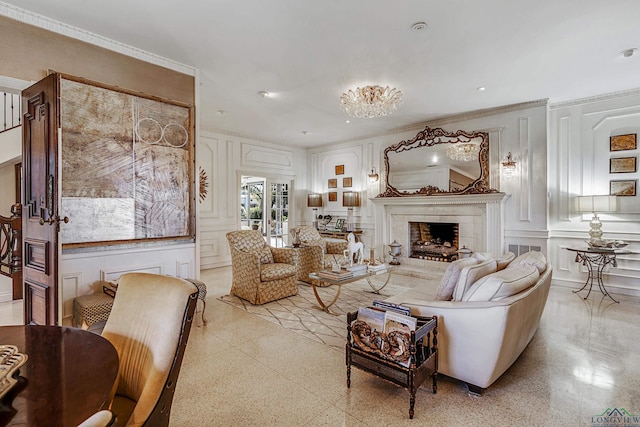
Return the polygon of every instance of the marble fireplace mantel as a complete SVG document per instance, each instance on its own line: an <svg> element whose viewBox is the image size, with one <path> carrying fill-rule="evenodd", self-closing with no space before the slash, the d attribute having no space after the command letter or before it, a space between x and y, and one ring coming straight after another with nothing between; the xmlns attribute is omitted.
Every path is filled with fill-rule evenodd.
<svg viewBox="0 0 640 427"><path fill-rule="evenodd" d="M374 246L378 250L382 250L385 255L388 251L388 245L395 240L403 245L403 250L400 259L401 263L414 262L407 257L408 233L408 222L412 221L439 222L459 222L459 240L460 248L464 245L476 252L491 252L500 255L504 250L504 205L509 195L505 193L490 193L488 194L453 195L429 196L384 197L368 199L374 204L376 223Z"/></svg>

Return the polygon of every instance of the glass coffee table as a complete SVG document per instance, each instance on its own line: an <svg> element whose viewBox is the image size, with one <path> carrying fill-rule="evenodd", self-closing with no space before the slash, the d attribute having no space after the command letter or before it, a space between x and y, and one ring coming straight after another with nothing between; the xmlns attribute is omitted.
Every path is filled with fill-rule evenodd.
<svg viewBox="0 0 640 427"><path fill-rule="evenodd" d="M339 315L331 310L330 308L338 299L340 295L342 285L348 284L362 279L366 279L369 285L376 294L387 285L391 271L390 266L385 269L377 271L366 271L358 273L355 273L351 276L345 278L335 279L327 277L323 277L319 272L310 273L309 276L315 297L319 304L317 308L333 315ZM316 284L317 282L321 282L326 285L323 288L334 284L337 288L336 292L329 304L324 302L318 292ZM370 277L387 273L387 277L382 285L372 282Z"/></svg>

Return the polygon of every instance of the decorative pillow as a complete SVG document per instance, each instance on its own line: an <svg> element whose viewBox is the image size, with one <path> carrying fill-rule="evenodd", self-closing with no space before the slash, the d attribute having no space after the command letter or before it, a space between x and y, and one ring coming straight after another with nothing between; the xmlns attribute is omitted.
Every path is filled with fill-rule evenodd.
<svg viewBox="0 0 640 427"><path fill-rule="evenodd" d="M475 252L470 256L480 261L481 262L489 260L494 258L490 252Z"/></svg>
<svg viewBox="0 0 640 427"><path fill-rule="evenodd" d="M515 258L515 254L512 252L508 252L496 259L497 263L497 269L498 271L502 270L508 266Z"/></svg>
<svg viewBox="0 0 640 427"><path fill-rule="evenodd" d="M274 263L274 259L271 251L269 246L266 245L261 248L255 250L255 253L259 256L261 265L262 264L267 264Z"/></svg>
<svg viewBox="0 0 640 427"><path fill-rule="evenodd" d="M448 267L435 294L435 300L442 301L448 301L452 299L453 292L458 281L461 271L464 267L477 264L478 260L470 257L468 258L464 258L451 262Z"/></svg>
<svg viewBox="0 0 640 427"><path fill-rule="evenodd" d="M497 271L497 261L492 259L478 264L464 267L461 272L453 294L453 301L462 301L463 295L466 293L467 289L473 285L481 278Z"/></svg>
<svg viewBox="0 0 640 427"><path fill-rule="evenodd" d="M534 251L530 251L515 258L506 268L519 267L530 265L535 266L541 275L546 269L546 264L547 264L545 255L541 252Z"/></svg>
<svg viewBox="0 0 640 427"><path fill-rule="evenodd" d="M496 301L514 295L527 289L534 285L538 279L540 274L535 266L531 265L520 267L514 267L501 270L483 277L473 284L463 296L463 301Z"/></svg>

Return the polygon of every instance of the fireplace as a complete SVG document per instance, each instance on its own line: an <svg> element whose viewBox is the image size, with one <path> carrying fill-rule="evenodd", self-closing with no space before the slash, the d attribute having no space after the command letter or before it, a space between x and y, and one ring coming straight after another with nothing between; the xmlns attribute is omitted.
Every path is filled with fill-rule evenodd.
<svg viewBox="0 0 640 427"><path fill-rule="evenodd" d="M434 261L450 262L456 260L458 257L459 227L457 223L410 221L408 222L409 234L409 252L408 256L411 258L424 259Z"/></svg>

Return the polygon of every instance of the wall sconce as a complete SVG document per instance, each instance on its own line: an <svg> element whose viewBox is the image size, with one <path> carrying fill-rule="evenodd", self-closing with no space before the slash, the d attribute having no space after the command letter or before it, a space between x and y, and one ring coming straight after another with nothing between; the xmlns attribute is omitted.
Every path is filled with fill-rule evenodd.
<svg viewBox="0 0 640 427"><path fill-rule="evenodd" d="M347 231L352 231L356 228L354 227L353 212L353 207L357 207L360 206L359 193L352 191L344 191L343 194L343 203L342 203L344 207L348 207L347 218Z"/></svg>
<svg viewBox="0 0 640 427"><path fill-rule="evenodd" d="M516 168L516 163L513 159L512 154L510 151L507 155L506 160L502 162L503 170L505 175L507 176L511 176L515 174Z"/></svg>
<svg viewBox="0 0 640 427"><path fill-rule="evenodd" d="M578 196L575 200L575 208L577 213L592 213L593 217L590 223L591 230L589 232L591 243L601 240L603 233L601 229L602 225L598 217L598 212L615 212L617 209L617 203L616 196L602 195L590 195L588 196Z"/></svg>
<svg viewBox="0 0 640 427"><path fill-rule="evenodd" d="M378 181L379 180L379 176L376 172L375 167L372 167L371 171L368 174L368 176L370 183L374 183Z"/></svg>
<svg viewBox="0 0 640 427"><path fill-rule="evenodd" d="M318 214L317 216L318 207L322 207L322 194L316 193L310 193L307 197L307 206L313 208L313 222L312 224L315 229L318 229Z"/></svg>

